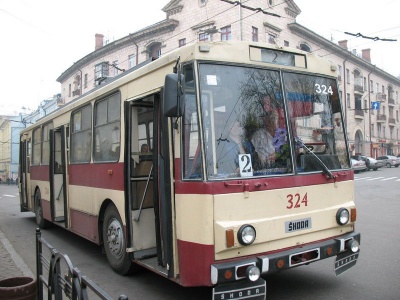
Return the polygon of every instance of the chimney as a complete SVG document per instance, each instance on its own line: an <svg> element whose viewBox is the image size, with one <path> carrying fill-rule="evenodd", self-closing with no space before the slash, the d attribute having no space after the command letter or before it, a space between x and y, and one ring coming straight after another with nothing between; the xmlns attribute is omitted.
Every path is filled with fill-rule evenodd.
<svg viewBox="0 0 400 300"><path fill-rule="evenodd" d="M371 49L369 48L367 49L360 50L362 51L362 59L363 59L371 63L371 58L370 53Z"/></svg>
<svg viewBox="0 0 400 300"><path fill-rule="evenodd" d="M95 50L99 49L99 48L103 47L103 41L104 35L100 34L95 34Z"/></svg>
<svg viewBox="0 0 400 300"><path fill-rule="evenodd" d="M348 49L347 44L347 40L342 40L338 42L339 46L347 50Z"/></svg>

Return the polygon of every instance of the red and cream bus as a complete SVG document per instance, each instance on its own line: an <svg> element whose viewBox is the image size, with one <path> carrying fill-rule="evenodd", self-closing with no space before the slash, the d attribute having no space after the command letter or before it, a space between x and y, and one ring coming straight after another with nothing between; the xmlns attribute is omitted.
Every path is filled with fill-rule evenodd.
<svg viewBox="0 0 400 300"><path fill-rule="evenodd" d="M119 274L127 274L142 266L185 286L213 286L213 299L241 298L262 300L266 294L264 275L334 257L336 276L356 264L359 252L360 234L355 231L354 175L350 163L346 131L338 89L336 65L311 53L259 43L243 42L217 42L190 44L125 72L45 117L21 132L20 179L21 211L34 211L39 228L55 224L103 246L111 267Z"/></svg>

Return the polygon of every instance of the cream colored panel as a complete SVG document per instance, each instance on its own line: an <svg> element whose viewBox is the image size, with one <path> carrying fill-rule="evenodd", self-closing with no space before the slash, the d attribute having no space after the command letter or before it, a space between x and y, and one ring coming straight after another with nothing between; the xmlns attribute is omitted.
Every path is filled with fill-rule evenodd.
<svg viewBox="0 0 400 300"><path fill-rule="evenodd" d="M96 216L98 216L101 205L105 199L111 199L118 209L122 221L125 225L124 200L124 191L111 190L107 189L93 188L82 186L75 186L71 185L69 189L69 207L76 210L80 211Z"/></svg>
<svg viewBox="0 0 400 300"><path fill-rule="evenodd" d="M177 238L180 240L196 243L210 245L214 243L213 228L213 195L176 195L176 224Z"/></svg>
<svg viewBox="0 0 400 300"><path fill-rule="evenodd" d="M259 253L299 245L352 231L353 225L338 227L335 219L336 211L343 206L349 209L354 206L354 196L353 181L334 184L320 185L256 192L247 194L243 193L220 195L216 195L214 200L215 232L215 243L216 259L222 259ZM250 246L241 246L237 240L237 233L240 227L245 224L249 224L255 227L257 234L255 242ZM287 233L285 231L285 222L306 219L311 217L311 228ZM235 245L230 248L226 248L226 230L234 229ZM289 208L289 199L293 199L293 207ZM297 203L299 207L295 207Z"/></svg>

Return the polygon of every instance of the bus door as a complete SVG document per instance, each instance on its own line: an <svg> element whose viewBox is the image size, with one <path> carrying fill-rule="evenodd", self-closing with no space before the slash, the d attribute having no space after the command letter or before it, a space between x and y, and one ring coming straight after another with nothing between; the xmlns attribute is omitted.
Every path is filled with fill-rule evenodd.
<svg viewBox="0 0 400 300"><path fill-rule="evenodd" d="M23 212L29 211L30 205L29 203L30 191L28 188L30 184L30 160L31 140L30 139L26 140L20 142L20 157L19 161L20 161L19 179L20 202L21 208L20 206L20 211Z"/></svg>
<svg viewBox="0 0 400 300"><path fill-rule="evenodd" d="M162 140L163 135L161 131L161 115L159 107L160 95L156 94L137 101L132 101L129 105L128 135L130 140L128 153L130 153L130 175L129 203L132 213L131 217L132 227L131 239L128 243L133 250L135 259L142 260L145 264L147 259L153 266L154 262L160 272L164 271L166 276L171 277L172 268L166 269L172 266L172 251L169 250L172 244L171 215L169 202L170 194L166 189L171 185L165 183L172 177L164 172L169 172L170 168L165 166L165 156L169 160L163 148L165 144Z"/></svg>
<svg viewBox="0 0 400 300"><path fill-rule="evenodd" d="M67 205L66 201L67 197L66 178L66 147L65 126L60 127L50 131L50 202L52 221L57 223L65 227L68 227L67 220Z"/></svg>

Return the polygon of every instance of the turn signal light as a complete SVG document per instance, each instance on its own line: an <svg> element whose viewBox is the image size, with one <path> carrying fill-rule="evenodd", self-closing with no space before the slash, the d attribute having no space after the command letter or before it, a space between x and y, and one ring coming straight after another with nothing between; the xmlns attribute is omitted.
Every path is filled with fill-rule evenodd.
<svg viewBox="0 0 400 300"><path fill-rule="evenodd" d="M227 248L233 247L234 245L234 231L233 229L230 229L226 230L226 244Z"/></svg>
<svg viewBox="0 0 400 300"><path fill-rule="evenodd" d="M350 221L353 222L355 222L357 218L357 209L355 208L351 208L351 217Z"/></svg>
<svg viewBox="0 0 400 300"><path fill-rule="evenodd" d="M276 264L277 268L279 269L283 268L285 264L283 259L279 259Z"/></svg>

